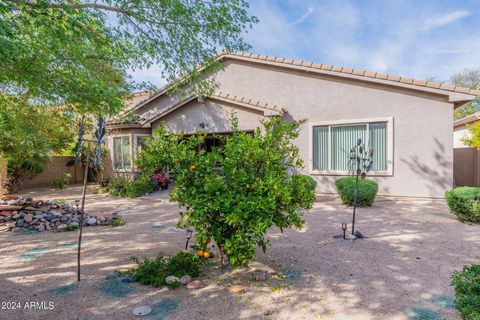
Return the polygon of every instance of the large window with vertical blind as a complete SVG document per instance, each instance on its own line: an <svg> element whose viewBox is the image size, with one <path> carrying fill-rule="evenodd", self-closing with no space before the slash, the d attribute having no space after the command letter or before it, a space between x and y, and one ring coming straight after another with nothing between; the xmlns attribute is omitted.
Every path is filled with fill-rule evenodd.
<svg viewBox="0 0 480 320"><path fill-rule="evenodd" d="M356 123L317 125L312 125L312 170L315 172L322 172L343 173L351 171L352 169L349 157L351 148L356 145L358 139L362 139L366 147L373 150L373 161L372 172L386 172L388 169L389 159L389 129L388 131L389 121L376 121L374 122Z"/></svg>

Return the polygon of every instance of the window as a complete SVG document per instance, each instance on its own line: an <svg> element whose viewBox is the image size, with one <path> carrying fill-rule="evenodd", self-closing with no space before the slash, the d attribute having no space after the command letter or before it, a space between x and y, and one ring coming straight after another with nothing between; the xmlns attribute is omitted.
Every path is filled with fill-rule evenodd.
<svg viewBox="0 0 480 320"><path fill-rule="evenodd" d="M350 150L356 143L358 139L362 139L366 147L373 149L373 162L372 171L381 172L387 171L388 167L388 131L389 121L379 121L379 122L339 124L312 126L312 133L313 150L312 155L312 168L314 171L335 172L348 172L352 170L350 163L349 154Z"/></svg>
<svg viewBox="0 0 480 320"><path fill-rule="evenodd" d="M122 137L113 137L114 165L114 169L131 169L132 162L131 157L130 136L124 136Z"/></svg>
<svg viewBox="0 0 480 320"><path fill-rule="evenodd" d="M140 153L146 145L148 140L149 136L137 136L137 155L140 154Z"/></svg>

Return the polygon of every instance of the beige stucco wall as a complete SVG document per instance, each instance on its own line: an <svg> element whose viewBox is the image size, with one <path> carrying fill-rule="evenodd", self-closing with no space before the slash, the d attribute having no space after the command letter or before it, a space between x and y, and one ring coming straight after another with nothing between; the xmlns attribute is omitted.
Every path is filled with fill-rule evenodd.
<svg viewBox="0 0 480 320"><path fill-rule="evenodd" d="M260 125L260 120L265 118L263 112L255 110L243 108L226 103L206 99L202 102L194 100L170 113L152 125L153 131L158 126L160 122L164 123L167 130L176 132L183 131L189 135L198 131L205 131L213 133L231 132L231 123L230 121L232 113L235 112L238 118L239 124L239 129L244 131L253 130ZM201 123L205 124L205 129L200 126Z"/></svg>
<svg viewBox="0 0 480 320"><path fill-rule="evenodd" d="M392 175L386 176L372 177L379 182L380 194L403 196L436 197L443 197L445 191L453 187L453 143L452 139L453 105L440 96L364 82L348 80L336 77L315 75L284 69L227 61L225 68L216 75L220 91L279 105L285 107L293 119L307 118L308 122L339 121L352 119L393 118L393 152ZM300 155L305 161L305 172L309 173L309 150L312 144L309 138L307 123L302 129L297 142L300 149ZM313 175L319 181L318 192L335 192L334 182L337 176Z"/></svg>

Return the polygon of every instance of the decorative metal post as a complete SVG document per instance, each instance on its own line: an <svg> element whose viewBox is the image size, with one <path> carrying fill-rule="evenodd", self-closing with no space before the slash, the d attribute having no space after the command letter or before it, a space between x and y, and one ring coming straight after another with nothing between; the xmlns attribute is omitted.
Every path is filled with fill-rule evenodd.
<svg viewBox="0 0 480 320"><path fill-rule="evenodd" d="M358 192L358 187L359 175L363 180L366 176L366 173L371 170L373 157L373 149L367 150L362 142L362 139L358 139L356 145L350 149L350 171L353 171L355 174L355 180L353 208L352 225L352 235L355 236L355 222L357 202Z"/></svg>

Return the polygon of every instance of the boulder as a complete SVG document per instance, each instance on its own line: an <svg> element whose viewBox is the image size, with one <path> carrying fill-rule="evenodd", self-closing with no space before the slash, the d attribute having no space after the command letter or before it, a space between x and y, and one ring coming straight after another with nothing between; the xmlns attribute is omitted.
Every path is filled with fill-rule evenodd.
<svg viewBox="0 0 480 320"><path fill-rule="evenodd" d="M168 276L165 278L165 282L168 284L173 284L181 281L180 280L180 279L174 276Z"/></svg>
<svg viewBox="0 0 480 320"><path fill-rule="evenodd" d="M67 227L67 225L65 224L61 224L57 226L57 230L60 231L65 231L65 230Z"/></svg>
<svg viewBox="0 0 480 320"><path fill-rule="evenodd" d="M40 232L43 232L45 229L45 225L43 224L39 224L36 229Z"/></svg>
<svg viewBox="0 0 480 320"><path fill-rule="evenodd" d="M180 278L180 281L182 285L186 285L190 283L193 280L191 276L187 275L185 275Z"/></svg>
<svg viewBox="0 0 480 320"><path fill-rule="evenodd" d="M97 221L96 218L92 217L93 218L90 218L86 221L87 225L91 226L95 225Z"/></svg>
<svg viewBox="0 0 480 320"><path fill-rule="evenodd" d="M200 280L193 280L193 281L188 284L187 283L187 288L191 290L194 290L203 288L204 286L203 282Z"/></svg>

